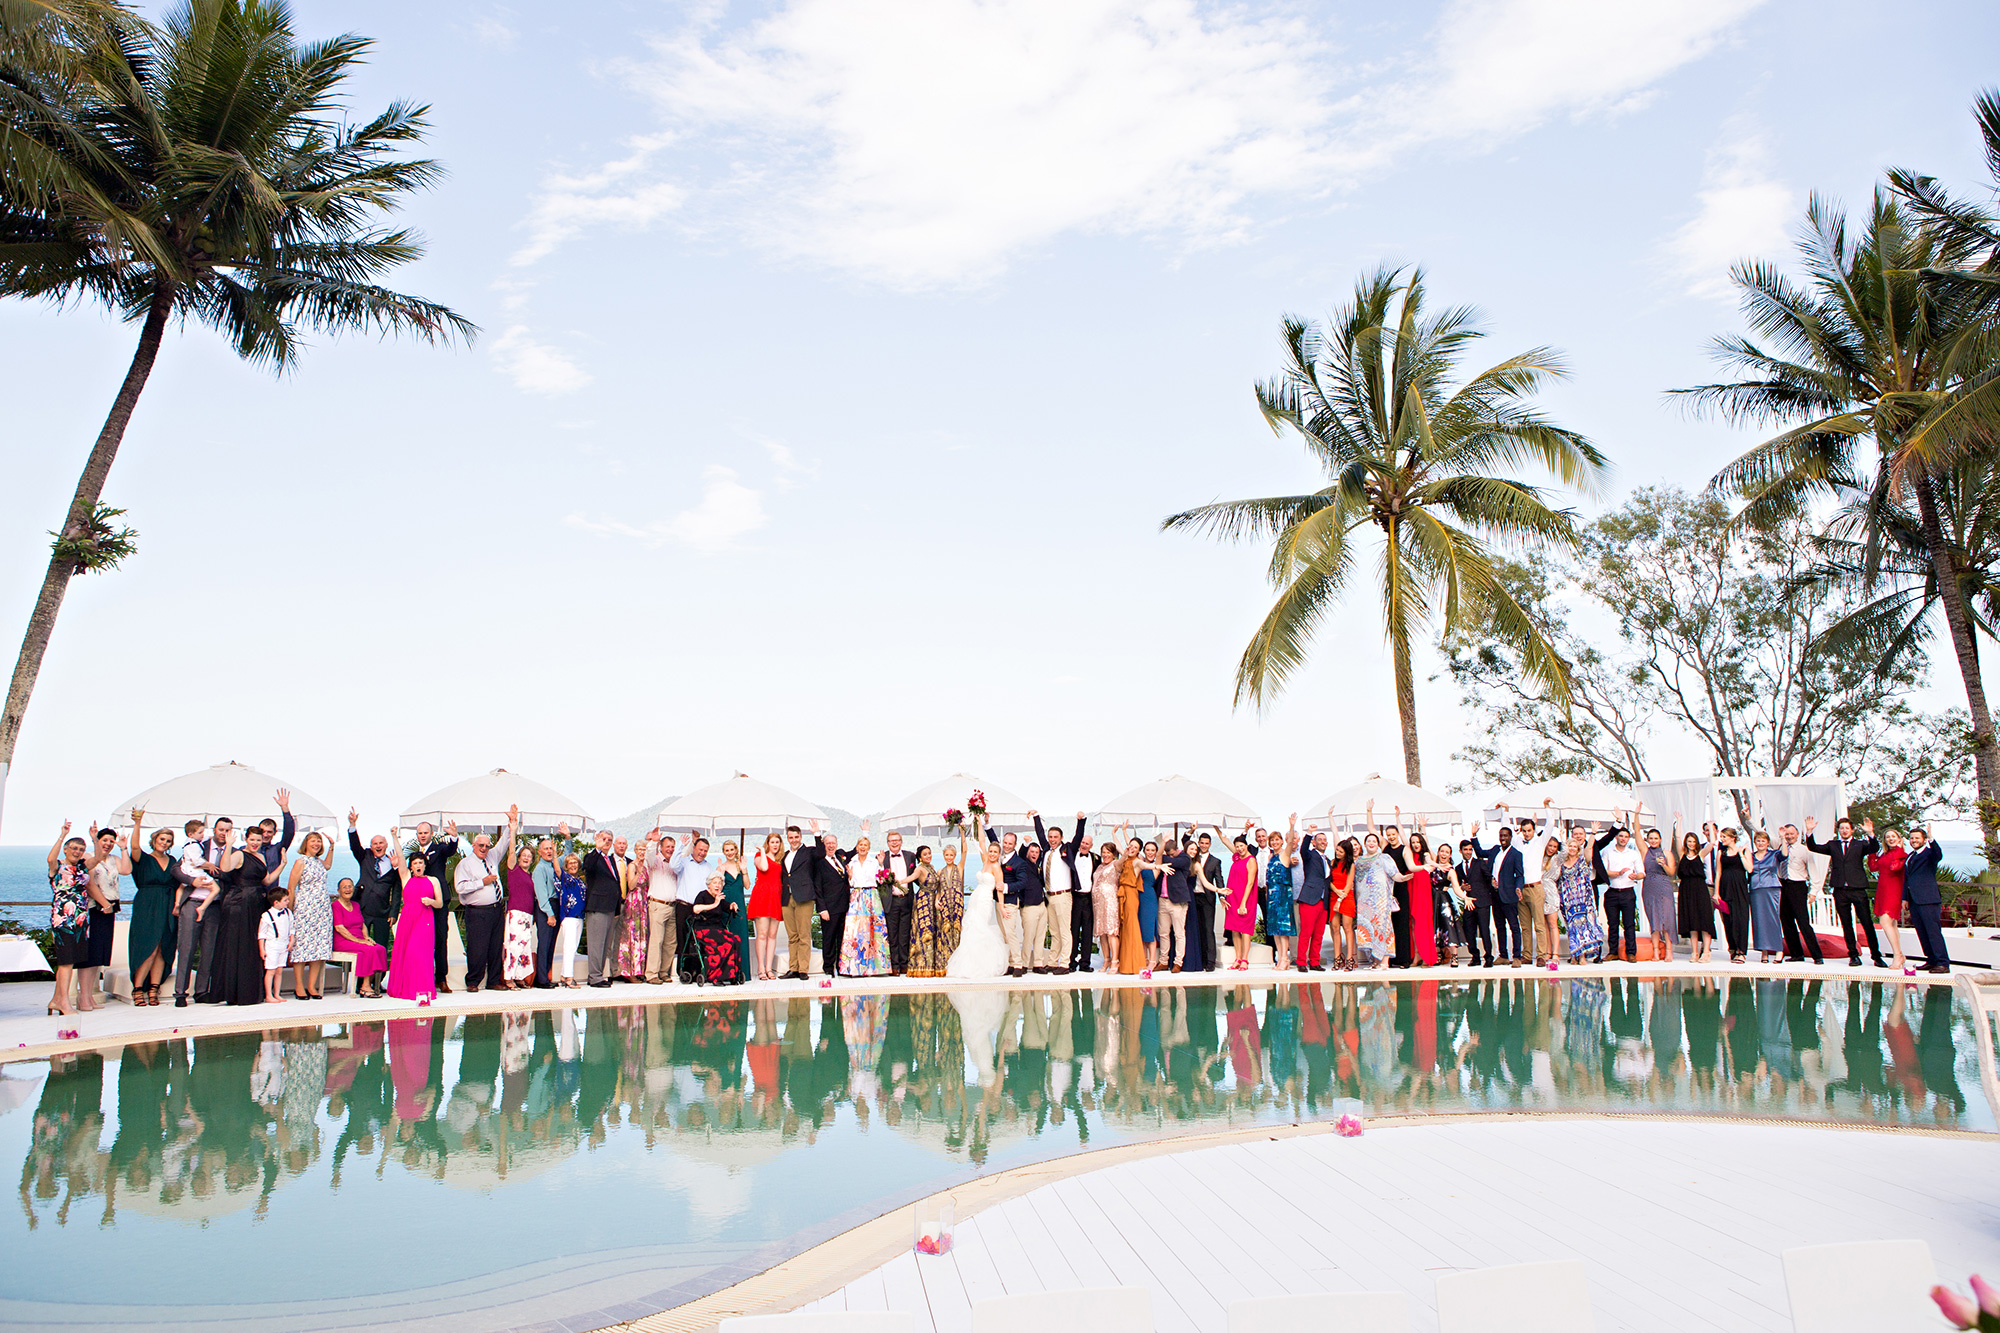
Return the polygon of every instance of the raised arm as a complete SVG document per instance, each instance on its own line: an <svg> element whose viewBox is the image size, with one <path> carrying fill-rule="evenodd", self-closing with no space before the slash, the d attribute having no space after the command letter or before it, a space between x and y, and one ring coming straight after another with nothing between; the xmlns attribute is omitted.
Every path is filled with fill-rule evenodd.
<svg viewBox="0 0 2000 1333"><path fill-rule="evenodd" d="M276 791L275 799L281 811L282 816L280 836L276 846L282 851L288 851L296 833L296 823L289 806L290 794L287 789L281 788Z"/></svg>
<svg viewBox="0 0 2000 1333"><path fill-rule="evenodd" d="M518 805L509 805L507 832L496 850L501 864L505 865L515 843L520 821Z"/></svg>
<svg viewBox="0 0 2000 1333"><path fill-rule="evenodd" d="M58 836L47 855L48 870L52 876L59 866L62 849L70 834L72 826L71 821L65 820Z"/></svg>

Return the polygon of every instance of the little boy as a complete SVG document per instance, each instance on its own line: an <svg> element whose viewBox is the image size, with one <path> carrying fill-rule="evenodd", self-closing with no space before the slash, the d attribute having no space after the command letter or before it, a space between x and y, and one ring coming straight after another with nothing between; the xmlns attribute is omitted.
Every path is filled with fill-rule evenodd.
<svg viewBox="0 0 2000 1333"><path fill-rule="evenodd" d="M270 890L268 896L269 908L263 915L259 930L259 941L265 972L265 1003L281 1003L279 988L281 975L287 963L293 926L289 890L281 886Z"/></svg>

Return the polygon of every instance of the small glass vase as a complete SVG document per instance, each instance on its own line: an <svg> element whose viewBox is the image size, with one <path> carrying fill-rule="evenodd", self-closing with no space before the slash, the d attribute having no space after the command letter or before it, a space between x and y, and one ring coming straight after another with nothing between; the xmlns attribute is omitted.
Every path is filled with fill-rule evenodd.
<svg viewBox="0 0 2000 1333"><path fill-rule="evenodd" d="M953 1245L953 1233L955 1221L954 1206L950 1197L939 1200L929 1200L919 1203L913 1211L913 1250L920 1255L941 1255L950 1253Z"/></svg>

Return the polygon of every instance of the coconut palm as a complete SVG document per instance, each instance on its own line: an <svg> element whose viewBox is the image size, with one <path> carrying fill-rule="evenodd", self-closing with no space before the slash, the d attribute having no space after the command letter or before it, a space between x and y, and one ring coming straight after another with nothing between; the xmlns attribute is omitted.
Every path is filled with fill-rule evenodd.
<svg viewBox="0 0 2000 1333"><path fill-rule="evenodd" d="M1798 283L1764 262L1740 262L1731 270L1752 335L1718 338L1714 355L1740 378L1677 391L1733 422L1786 427L1724 468L1710 484L1746 498L1741 521L1755 523L1801 511L1825 496L1865 495L1858 561L1864 579L1874 580L1896 546L1895 517L1900 510L1914 516L1922 558L1957 661L1972 724L1982 824L1990 850L2000 815L2000 750L1979 668L1978 621L1948 528L1946 492L1962 464L1991 455L2000 419L2000 359L1996 359L1988 287L1925 276L1966 271L1983 259L1971 237L1913 219L1899 199L1878 189L1860 234L1852 237L1838 208L1815 196L1798 249L1805 279Z"/></svg>
<svg viewBox="0 0 2000 1333"><path fill-rule="evenodd" d="M1543 628L1509 591L1498 564L1496 547L1576 546L1579 536L1571 511L1552 507L1544 490L1502 473L1535 465L1570 487L1594 491L1607 468L1602 454L1582 436L1548 422L1528 401L1562 370L1557 354L1542 347L1511 357L1453 387L1457 359L1482 335L1469 308L1426 316L1423 272L1381 269L1358 281L1353 300L1325 328L1291 316L1283 322L1286 364L1278 377L1255 386L1260 410L1275 434L1294 433L1328 482L1311 493L1214 503L1171 515L1162 528L1202 531L1228 541L1271 540L1274 548L1267 575L1278 596L1239 660L1234 699L1263 708L1275 700L1330 612L1350 588L1365 547L1375 548L1381 622L1391 654L1407 781L1421 783L1412 657L1419 633L1482 632L1518 650L1527 675L1555 699L1567 696L1568 668Z"/></svg>
<svg viewBox="0 0 2000 1333"><path fill-rule="evenodd" d="M198 322L222 332L242 358L283 371L294 364L306 332L410 333L431 341L473 336L475 327L441 305L376 285L380 276L421 256L416 235L369 224L441 174L435 162L399 156L423 137L427 107L398 102L360 125L347 124L338 111L343 82L371 43L352 34L303 45L295 38L287 8L274 0L179 0L155 26L118 7L75 0L0 0L0 295L101 302L141 327L134 357L85 465L53 550L0 717L0 784L4 781L28 701L71 576L117 563L132 541L99 496L170 322Z"/></svg>

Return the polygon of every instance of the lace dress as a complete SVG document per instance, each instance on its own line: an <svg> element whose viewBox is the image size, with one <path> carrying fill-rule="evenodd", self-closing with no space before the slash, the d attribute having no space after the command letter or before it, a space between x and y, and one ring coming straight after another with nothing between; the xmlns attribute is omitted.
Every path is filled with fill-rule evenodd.
<svg viewBox="0 0 2000 1333"><path fill-rule="evenodd" d="M294 931L289 960L294 963L325 962L331 955L333 938L331 905L327 890L327 867L315 857L301 855L296 862L301 868L298 886L293 896Z"/></svg>

